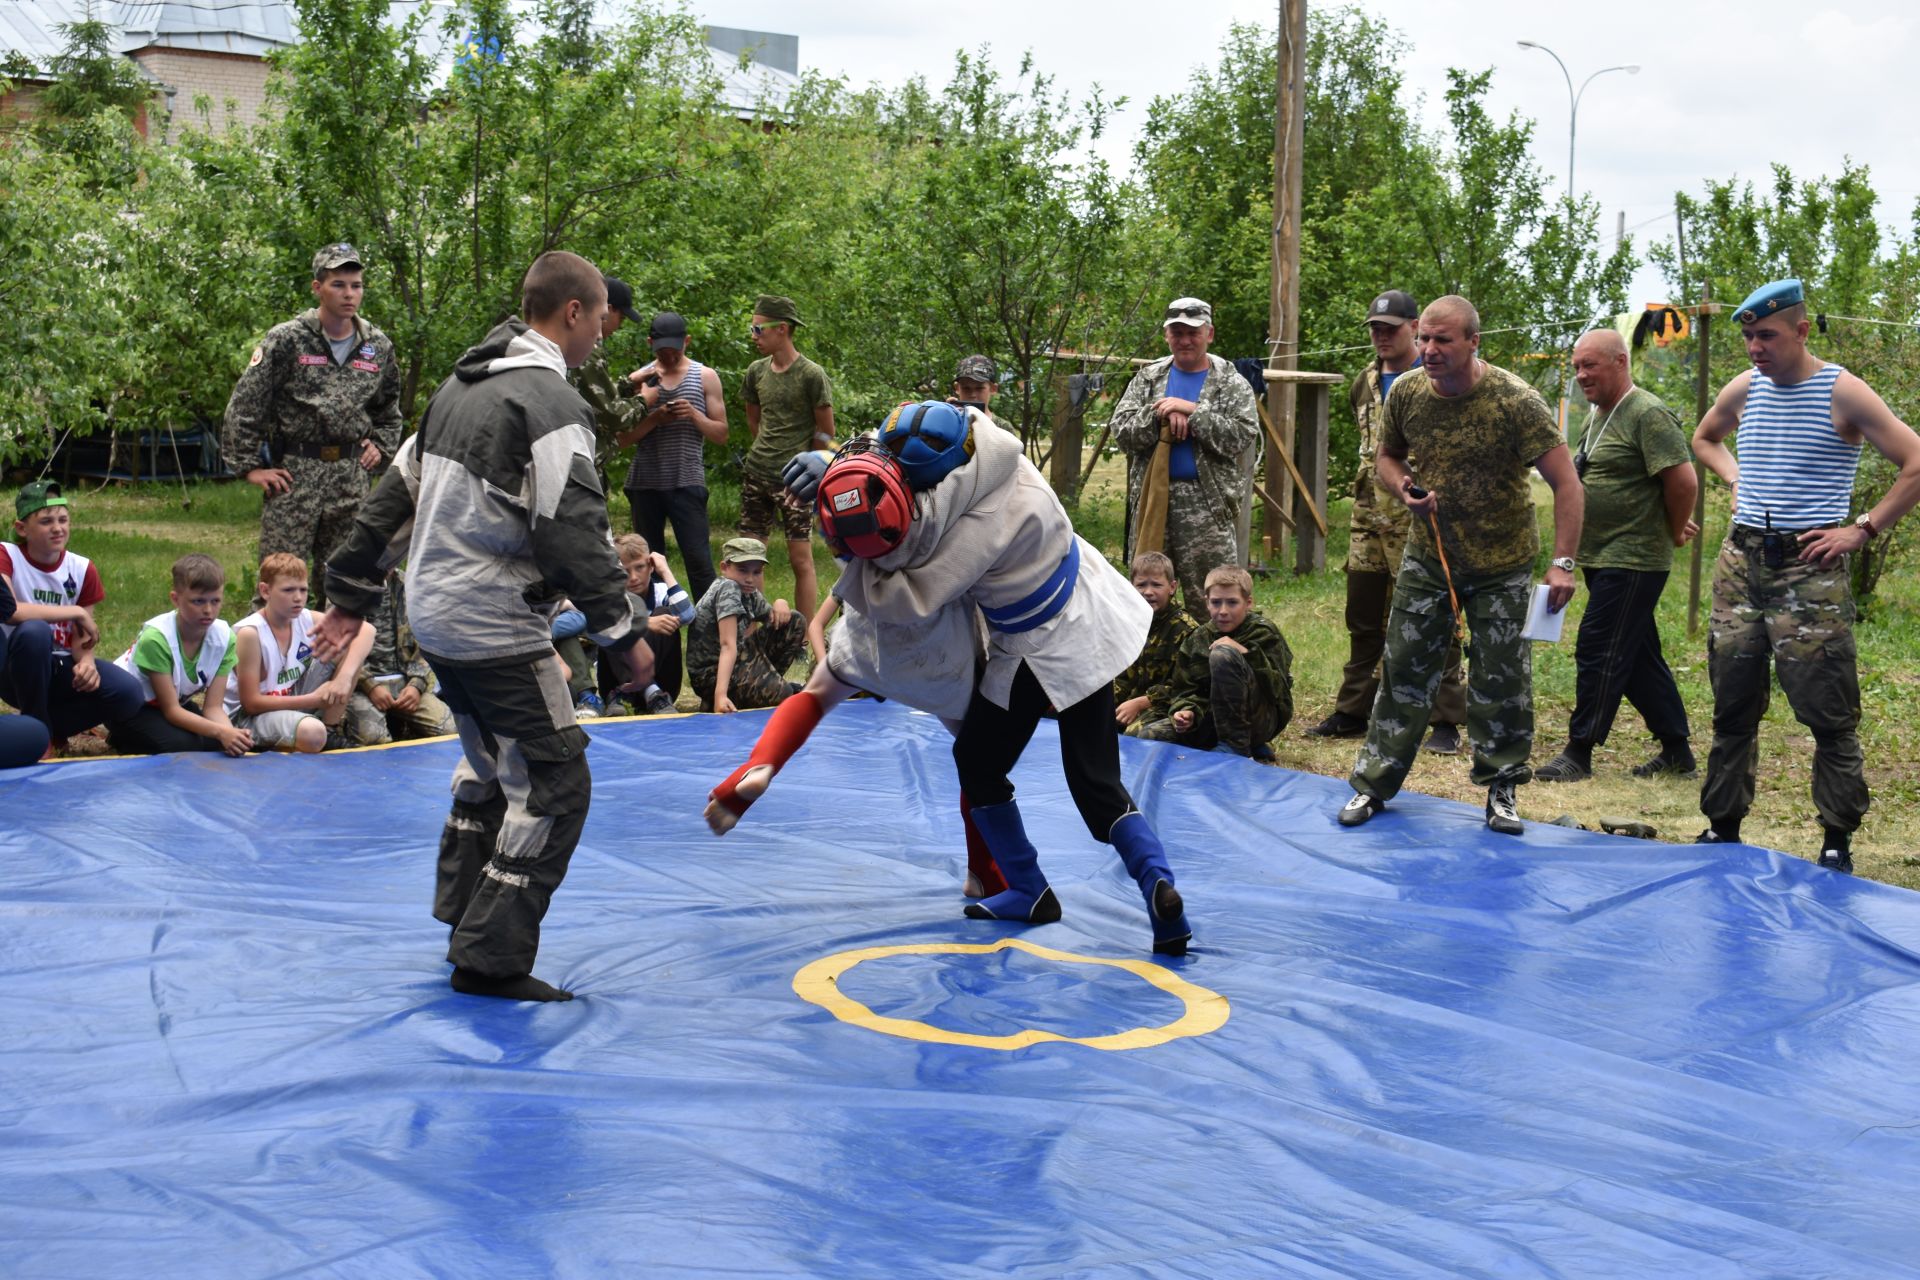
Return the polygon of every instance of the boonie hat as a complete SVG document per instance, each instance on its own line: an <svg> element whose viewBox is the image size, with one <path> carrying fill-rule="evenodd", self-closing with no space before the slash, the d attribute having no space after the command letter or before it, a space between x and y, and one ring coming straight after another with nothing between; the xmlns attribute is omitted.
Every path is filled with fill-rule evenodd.
<svg viewBox="0 0 1920 1280"><path fill-rule="evenodd" d="M761 316L772 321L788 323L796 327L802 326L804 322L800 318L796 304L791 298L780 295L761 295L756 301L753 314Z"/></svg>
<svg viewBox="0 0 1920 1280"><path fill-rule="evenodd" d="M1168 304L1163 328L1178 324L1189 327L1198 327L1212 324L1212 310L1209 303L1195 297L1181 297Z"/></svg>
<svg viewBox="0 0 1920 1280"><path fill-rule="evenodd" d="M669 311L655 313L649 328L649 342L653 347L684 348L687 340L687 323L680 314Z"/></svg>
<svg viewBox="0 0 1920 1280"><path fill-rule="evenodd" d="M345 242L335 242L324 247L315 253L312 264L313 278L317 280L326 271L350 266L359 267L363 265L360 254L354 246Z"/></svg>
<svg viewBox="0 0 1920 1280"><path fill-rule="evenodd" d="M632 288L626 283L612 276L604 276L609 308L635 324L640 324L643 320L634 307Z"/></svg>
<svg viewBox="0 0 1920 1280"><path fill-rule="evenodd" d="M1365 320L1365 324L1386 323L1397 327L1418 319L1419 309L1415 300L1407 291L1389 290L1376 297L1370 305Z"/></svg>
<svg viewBox="0 0 1920 1280"><path fill-rule="evenodd" d="M735 564L754 562L764 563L767 559L767 550L764 542L759 539L743 536L727 540L723 545L722 563Z"/></svg>
<svg viewBox="0 0 1920 1280"><path fill-rule="evenodd" d="M69 505L58 482L51 479L40 479L25 485L18 493L16 499L16 517L23 520L38 511L49 507Z"/></svg>

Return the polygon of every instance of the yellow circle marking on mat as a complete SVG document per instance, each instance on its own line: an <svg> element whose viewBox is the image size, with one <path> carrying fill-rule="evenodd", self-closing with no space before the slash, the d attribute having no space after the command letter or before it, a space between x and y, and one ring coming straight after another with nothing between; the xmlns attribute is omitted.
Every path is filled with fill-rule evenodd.
<svg viewBox="0 0 1920 1280"><path fill-rule="evenodd" d="M1218 1029L1227 1022L1231 1009L1224 996L1189 982L1160 965L1142 960L1093 957L1053 949L1016 938L1006 938L991 944L930 943L874 947L839 952L808 964L796 974L792 986L800 997L827 1010L842 1021L881 1033L921 1041L1009 1051L1044 1042L1066 1042L1109 1051L1147 1048L1180 1038L1203 1035ZM1077 1037L1031 1028L1008 1035L982 1035L939 1028L923 1022L881 1015L841 992L837 978L861 962L890 956L939 954L984 955L1010 948L1017 949L1042 958L1065 963L1109 966L1129 972L1182 1001L1184 1012L1176 1021L1155 1027L1137 1027L1110 1035Z"/></svg>

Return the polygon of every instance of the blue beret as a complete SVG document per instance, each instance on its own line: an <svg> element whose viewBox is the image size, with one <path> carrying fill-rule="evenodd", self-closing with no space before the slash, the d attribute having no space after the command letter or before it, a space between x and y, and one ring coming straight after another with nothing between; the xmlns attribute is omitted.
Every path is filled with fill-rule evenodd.
<svg viewBox="0 0 1920 1280"><path fill-rule="evenodd" d="M1735 317L1740 324L1751 324L1766 316L1774 314L1785 308L1804 303L1804 291L1800 279L1788 278L1763 285L1748 296L1736 311Z"/></svg>

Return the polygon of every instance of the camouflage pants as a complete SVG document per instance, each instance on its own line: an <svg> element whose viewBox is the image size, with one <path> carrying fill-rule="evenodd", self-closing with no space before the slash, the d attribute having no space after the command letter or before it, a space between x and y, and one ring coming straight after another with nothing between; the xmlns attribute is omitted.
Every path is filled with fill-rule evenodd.
<svg viewBox="0 0 1920 1280"><path fill-rule="evenodd" d="M1710 820L1737 819L1749 812L1755 797L1759 726L1771 699L1770 663L1795 716L1813 734L1812 797L1823 825L1849 831L1858 827L1870 801L1857 734L1860 706L1848 565L1844 559L1828 569L1790 557L1780 568L1768 568L1761 550L1761 532L1736 525L1721 549L1714 571L1708 645L1709 670L1714 696L1713 741L1701 794L1701 810Z"/></svg>
<svg viewBox="0 0 1920 1280"><path fill-rule="evenodd" d="M1221 519L1209 508L1198 481L1175 481L1170 484L1164 551L1173 562L1187 612L1196 619L1207 617L1205 582L1208 572L1222 565L1241 565L1235 522Z"/></svg>
<svg viewBox="0 0 1920 1280"><path fill-rule="evenodd" d="M1334 710L1361 719L1368 719L1378 691L1380 663L1385 647L1386 625L1395 579L1403 559L1412 516L1405 507L1377 485L1372 460L1363 462L1354 482L1349 545L1345 569L1347 575L1345 620L1350 638L1350 650ZM1450 646L1446 671L1432 717L1434 723L1458 726L1465 721L1464 679L1458 646Z"/></svg>
<svg viewBox="0 0 1920 1280"><path fill-rule="evenodd" d="M455 732L451 710L431 692L424 692L412 712L378 711L367 696L356 689L350 697L343 727L348 740L356 745L377 745L395 741L448 735Z"/></svg>
<svg viewBox="0 0 1920 1280"><path fill-rule="evenodd" d="M369 490L368 473L354 460L326 461L289 455L279 464L291 474L294 487L286 493L263 497L259 559L281 552L295 554L310 566L310 607L324 610L324 562L345 539Z"/></svg>
<svg viewBox="0 0 1920 1280"><path fill-rule="evenodd" d="M1409 554L1403 562L1395 588L1380 682L1365 742L1349 779L1355 791L1387 801L1403 786L1432 713L1445 670L1454 625L1446 581L1438 565ZM1531 642L1521 638L1532 591L1530 568L1504 574L1454 578L1470 634L1466 723L1473 750L1471 780L1478 786L1529 781L1534 720L1531 681Z"/></svg>
<svg viewBox="0 0 1920 1280"><path fill-rule="evenodd" d="M1254 746L1268 744L1283 731L1292 714L1290 689L1284 706L1275 703L1258 680L1245 655L1221 644L1209 651L1208 706L1185 731L1177 729L1170 717L1129 726L1134 736L1147 740L1174 742L1206 751L1220 745L1241 756L1250 755Z"/></svg>
<svg viewBox="0 0 1920 1280"><path fill-rule="evenodd" d="M1407 540L1411 517L1406 507L1377 485L1373 461L1363 461L1354 483L1348 554L1345 567L1348 573L1378 573L1392 576L1397 573Z"/></svg>
<svg viewBox="0 0 1920 1280"><path fill-rule="evenodd" d="M735 707L742 710L777 706L790 692L785 672L806 650L806 620L796 610L783 627L764 622L739 643L737 655L729 680L728 694ZM696 669L691 673L693 686L700 699L700 711L712 711L717 671Z"/></svg>

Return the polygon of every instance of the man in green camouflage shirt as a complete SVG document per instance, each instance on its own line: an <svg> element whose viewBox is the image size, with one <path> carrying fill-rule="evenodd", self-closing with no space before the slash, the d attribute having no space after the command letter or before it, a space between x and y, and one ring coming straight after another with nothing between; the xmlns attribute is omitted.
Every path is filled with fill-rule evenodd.
<svg viewBox="0 0 1920 1280"><path fill-rule="evenodd" d="M1558 612L1573 597L1584 497L1556 421L1539 394L1519 377L1479 360L1479 316L1468 300L1451 294L1430 304L1421 316L1418 344L1423 366L1399 378L1385 404L1377 467L1385 489L1398 495L1413 515L1409 546L1394 589L1382 676L1364 746L1349 777L1356 794L1338 813L1342 826L1359 826L1381 811L1402 786L1433 708L1455 624L1454 598L1470 629L1468 725L1473 751L1472 781L1487 788L1488 828L1504 834L1521 834L1514 789L1529 780L1533 722L1530 642L1523 638L1539 541L1527 473L1536 468L1554 491L1554 558L1546 576L1549 607ZM1436 547L1430 517L1436 515L1444 545Z"/></svg>
<svg viewBox="0 0 1920 1280"><path fill-rule="evenodd" d="M606 469L618 447L616 437L631 426L636 415L646 408L630 379L613 375L606 344L628 319L642 323L634 305L631 287L619 279L609 276L604 278L608 293L608 305L602 321L601 340L585 363L572 372L570 380L595 414L596 466L605 481Z"/></svg>
<svg viewBox="0 0 1920 1280"><path fill-rule="evenodd" d="M397 451L404 426L399 407L400 371L391 340L358 314L365 290L360 254L349 244L335 242L314 254L311 288L318 306L268 331L233 390L225 417L222 454L229 469L263 490L259 558L285 551L309 561L314 608L320 608L325 559L345 538L370 488L367 473L381 467Z"/></svg>
<svg viewBox="0 0 1920 1280"><path fill-rule="evenodd" d="M1377 358L1350 387L1350 400L1359 434L1359 463L1354 483L1346 583L1345 621L1350 637L1350 652L1333 712L1306 732L1319 738L1356 738L1364 735L1379 684L1379 664L1385 648L1387 615L1411 523L1409 514L1398 498L1381 487L1376 466L1380 421L1385 400L1395 380L1418 364L1415 340L1419 310L1412 295L1393 289L1378 296L1368 308L1366 323ZM1465 694L1458 644L1449 648L1446 673L1438 695L1427 750L1454 755L1461 749L1460 726L1465 722Z"/></svg>

